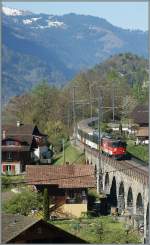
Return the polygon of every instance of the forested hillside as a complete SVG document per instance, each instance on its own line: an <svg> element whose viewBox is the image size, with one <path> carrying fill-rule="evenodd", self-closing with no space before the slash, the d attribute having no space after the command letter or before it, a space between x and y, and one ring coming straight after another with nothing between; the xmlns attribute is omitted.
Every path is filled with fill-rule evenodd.
<svg viewBox="0 0 150 245"><path fill-rule="evenodd" d="M49 135L51 141L57 144L63 138L67 138L72 127L73 119L73 87L75 87L75 105L76 119L77 121L83 118L90 116L91 102L93 109L93 116L97 116L99 90L103 99L103 107L108 107L112 106L112 90L114 85L115 105L116 106L115 113L115 119L126 119L132 110L138 103L144 103L148 102L148 73L147 71L149 62L137 56L129 53L114 56L102 64L96 66L86 72L81 73L64 88L62 89L50 85L46 82L43 82L24 95L13 97L3 111L3 122L5 123L16 122L18 119L25 123L32 123L36 124ZM107 110L103 109L104 116L103 121L112 120L112 109Z"/></svg>

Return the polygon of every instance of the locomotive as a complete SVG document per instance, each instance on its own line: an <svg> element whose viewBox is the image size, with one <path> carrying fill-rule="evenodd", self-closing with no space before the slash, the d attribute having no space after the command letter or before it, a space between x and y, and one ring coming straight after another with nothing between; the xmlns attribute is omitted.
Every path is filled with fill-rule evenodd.
<svg viewBox="0 0 150 245"><path fill-rule="evenodd" d="M125 158L126 154L126 149L127 145L126 142L120 139L114 139L110 137L102 137L101 140L101 152L107 154L109 156L111 156L118 160L121 159Z"/></svg>
<svg viewBox="0 0 150 245"><path fill-rule="evenodd" d="M101 133L100 146L101 153L114 158L118 160L121 160L125 158L126 156L126 149L127 145L125 141L121 139L115 139L113 138L109 135L105 133ZM88 128L84 128L84 130L80 128L78 128L77 135L78 140L79 140L84 144L94 149L99 150L99 139L98 134L97 132L92 130L91 128L87 127Z"/></svg>

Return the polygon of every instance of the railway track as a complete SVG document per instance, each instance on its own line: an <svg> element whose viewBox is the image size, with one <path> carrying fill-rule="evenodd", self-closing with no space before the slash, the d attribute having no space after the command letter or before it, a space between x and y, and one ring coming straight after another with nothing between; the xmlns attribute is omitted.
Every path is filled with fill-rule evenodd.
<svg viewBox="0 0 150 245"><path fill-rule="evenodd" d="M122 165L122 167L134 168L136 171L142 174L147 177L149 176L149 169L145 162L139 159L134 156L131 156L131 160L124 160L116 161ZM88 119L80 121L78 124L78 129L82 129L83 130L87 133L92 133L93 131L92 127L91 126L93 122L97 120L96 116L95 118ZM91 147L84 144L84 147L90 154L92 150L92 155L98 158L99 154L98 150L91 148ZM111 158L103 155L101 153L101 156L103 160L107 158L111 160L115 160ZM84 143L79 142L82 144Z"/></svg>

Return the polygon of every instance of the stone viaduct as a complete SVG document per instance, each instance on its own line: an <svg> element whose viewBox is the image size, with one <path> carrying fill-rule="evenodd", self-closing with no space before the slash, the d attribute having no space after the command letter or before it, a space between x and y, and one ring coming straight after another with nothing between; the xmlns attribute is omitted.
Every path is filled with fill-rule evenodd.
<svg viewBox="0 0 150 245"><path fill-rule="evenodd" d="M124 213L126 212L137 221L136 224L144 224L144 237L147 241L148 238L149 222L149 176L148 167L144 167L130 160L126 161L117 161L105 156L101 156L100 160L102 172L102 189L106 194L110 194L112 207L117 207L120 213ZM86 160L89 164L93 164L97 167L99 164L99 154L93 149L89 147L84 146L80 143L77 144L80 144L80 148L84 149Z"/></svg>

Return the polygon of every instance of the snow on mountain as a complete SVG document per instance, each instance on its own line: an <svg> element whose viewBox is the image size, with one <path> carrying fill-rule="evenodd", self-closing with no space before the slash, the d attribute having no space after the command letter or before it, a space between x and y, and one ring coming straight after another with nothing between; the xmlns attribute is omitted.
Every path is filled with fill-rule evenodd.
<svg viewBox="0 0 150 245"><path fill-rule="evenodd" d="M26 24L31 24L32 22L32 20L28 19L23 20L23 23Z"/></svg>
<svg viewBox="0 0 150 245"><path fill-rule="evenodd" d="M23 13L23 11L19 10L6 7L2 7L2 10L5 15L12 16L22 15Z"/></svg>
<svg viewBox="0 0 150 245"><path fill-rule="evenodd" d="M4 7L3 5L2 10L3 14L4 14L8 16L17 16L31 14L31 12L22 10L20 10L12 8Z"/></svg>
<svg viewBox="0 0 150 245"><path fill-rule="evenodd" d="M22 21L24 25L25 24L32 24L32 23L37 21L38 20L42 18L40 17L37 18L25 19Z"/></svg>
<svg viewBox="0 0 150 245"><path fill-rule="evenodd" d="M36 21L42 18L40 17L36 17L38 18L31 18L32 21Z"/></svg>
<svg viewBox="0 0 150 245"><path fill-rule="evenodd" d="M64 22L57 21L53 21L49 20L47 21L48 23L48 27L59 27L64 26Z"/></svg>

